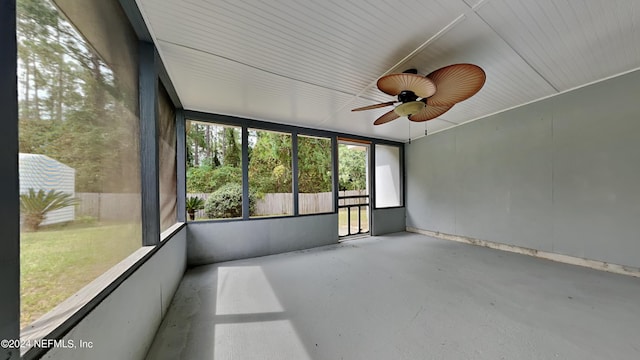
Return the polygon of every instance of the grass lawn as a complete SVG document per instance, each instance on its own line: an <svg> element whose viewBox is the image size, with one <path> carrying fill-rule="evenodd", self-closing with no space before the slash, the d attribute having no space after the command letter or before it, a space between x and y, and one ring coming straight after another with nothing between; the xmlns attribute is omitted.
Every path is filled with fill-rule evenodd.
<svg viewBox="0 0 640 360"><path fill-rule="evenodd" d="M71 226L29 233L21 233L20 257L21 265L21 329L29 324L69 297L141 246L141 230L139 225L129 224L119 224L117 225L96 225L80 227Z"/></svg>
<svg viewBox="0 0 640 360"><path fill-rule="evenodd" d="M341 208L338 213L339 217L339 235L344 236L348 234L348 230L347 228L348 222L347 215L348 213L347 208ZM350 218L351 232L353 234L358 233L358 225L357 221L358 215L358 208L351 208L351 214ZM362 231L365 232L369 230L368 207L362 207L361 213L360 215Z"/></svg>

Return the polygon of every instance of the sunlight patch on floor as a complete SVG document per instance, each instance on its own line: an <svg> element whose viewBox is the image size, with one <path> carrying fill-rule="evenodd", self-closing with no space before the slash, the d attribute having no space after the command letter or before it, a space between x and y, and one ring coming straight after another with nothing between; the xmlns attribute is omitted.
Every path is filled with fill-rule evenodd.
<svg viewBox="0 0 640 360"><path fill-rule="evenodd" d="M216 315L247 314L278 312L282 312L283 308L274 293L272 288L263 271L259 266L236 266L232 267L220 267L218 271Z"/></svg>
<svg viewBox="0 0 640 360"><path fill-rule="evenodd" d="M248 359L260 353L260 359L297 359L302 360L311 359L289 320L280 320L278 321L266 321L254 323L244 323L216 324L215 334L214 359Z"/></svg>
<svg viewBox="0 0 640 360"><path fill-rule="evenodd" d="M282 306L261 267L257 266L218 267L214 359L244 359L260 353L262 359L297 359L304 360L310 358L295 329Z"/></svg>

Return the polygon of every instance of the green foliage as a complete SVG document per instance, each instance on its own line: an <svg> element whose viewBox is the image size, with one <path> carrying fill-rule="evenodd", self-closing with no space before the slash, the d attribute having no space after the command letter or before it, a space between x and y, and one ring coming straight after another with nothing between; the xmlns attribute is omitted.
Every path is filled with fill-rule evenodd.
<svg viewBox="0 0 640 360"><path fill-rule="evenodd" d="M200 165L198 161L199 159L199 149L205 145L203 134L199 129L198 125L192 122L188 121L187 123L186 134L187 149L186 153L187 163L187 168L196 167Z"/></svg>
<svg viewBox="0 0 640 360"><path fill-rule="evenodd" d="M222 186L229 183L241 183L242 179L242 172L241 168L224 165L214 169L210 166L205 165L198 167L194 167L187 170L187 192L194 193L209 193L213 192Z"/></svg>
<svg viewBox="0 0 640 360"><path fill-rule="evenodd" d="M204 165L202 166L189 168L187 171L187 192L191 193L196 192L209 193L215 191L211 184L213 177L213 170L211 166Z"/></svg>
<svg viewBox="0 0 640 360"><path fill-rule="evenodd" d="M242 183L240 129L214 124L206 124L189 121L187 129L187 156L188 160L187 179L187 191L191 193L211 193L227 183ZM249 130L249 173L250 189L256 193L287 193L292 191L292 152L291 135L266 131ZM298 141L299 191L305 193L330 192L332 187L331 139L300 136Z"/></svg>
<svg viewBox="0 0 640 360"><path fill-rule="evenodd" d="M292 171L291 166L292 161L291 136L286 134L262 131L255 132L256 142L252 148L249 166L249 172L250 188L255 191L261 193L287 193L292 191Z"/></svg>
<svg viewBox="0 0 640 360"><path fill-rule="evenodd" d="M194 162L197 156L199 166L190 166L187 171L187 186L188 192L212 193L227 183L242 183L240 133L236 128L213 125L198 124L194 122L188 131L192 140L188 147ZM268 131L250 130L249 135L249 186L254 193L288 193L292 191L292 152L291 135ZM300 193L309 193L330 192L332 188L332 156L330 139L305 136L298 136L298 180ZM360 190L366 188L366 151L352 149L345 145L339 145L339 164L341 171L339 178L340 190ZM216 166L218 158L222 159L222 165ZM206 140L207 132L210 139Z"/></svg>
<svg viewBox="0 0 640 360"><path fill-rule="evenodd" d="M20 208L23 219L23 229L26 231L37 231L40 225L45 218L47 213L70 206L76 205L79 202L69 194L59 191L52 190L45 192L42 188L36 192L33 188L29 188L27 194L20 194Z"/></svg>
<svg viewBox="0 0 640 360"><path fill-rule="evenodd" d="M351 149L346 145L340 144L339 147L339 167L340 171L339 178L339 190L361 190L366 189L366 185L367 181L366 176L366 152L361 150Z"/></svg>
<svg viewBox="0 0 640 360"><path fill-rule="evenodd" d="M136 112L137 97L133 94L135 83L129 78L117 78L111 69L63 16L50 1L34 0L18 0L16 4L18 52L20 151L26 153L44 154L64 163L76 170L76 192L139 192L139 165L136 157L138 140Z"/></svg>
<svg viewBox="0 0 640 360"><path fill-rule="evenodd" d="M191 196L186 199L186 210L190 218L190 220L195 220L195 213L196 211L204 208L204 200L201 198L195 196Z"/></svg>
<svg viewBox="0 0 640 360"><path fill-rule="evenodd" d="M215 219L222 218L233 218L242 216L242 186L239 184L235 184L231 183L223 186L211 194L205 203L204 208L207 217ZM250 215L254 210L256 197L253 193L249 195Z"/></svg>
<svg viewBox="0 0 640 360"><path fill-rule="evenodd" d="M191 196L186 199L186 208L187 212L201 210L199 209L203 209L204 205L204 200L201 198L195 196Z"/></svg>
<svg viewBox="0 0 640 360"><path fill-rule="evenodd" d="M224 131L225 134L224 139L224 155L223 164L227 166L239 168L241 164L241 148L239 145L239 139L240 133L234 128L225 128Z"/></svg>
<svg viewBox="0 0 640 360"><path fill-rule="evenodd" d="M232 127L227 127L215 124L205 124L191 121L187 123L187 163L188 167L199 167L205 165L214 168L223 165L234 167L240 167L241 161L241 133L240 129Z"/></svg>
<svg viewBox="0 0 640 360"><path fill-rule="evenodd" d="M298 161L299 175L298 177L300 193L309 193L330 192L332 187L332 178L331 143L330 139L319 138L300 136L298 139Z"/></svg>
<svg viewBox="0 0 640 360"><path fill-rule="evenodd" d="M242 172L241 168L237 167L227 166L229 165L223 165L213 171L213 176L211 184L216 189L230 183L238 183L238 184L242 182Z"/></svg>

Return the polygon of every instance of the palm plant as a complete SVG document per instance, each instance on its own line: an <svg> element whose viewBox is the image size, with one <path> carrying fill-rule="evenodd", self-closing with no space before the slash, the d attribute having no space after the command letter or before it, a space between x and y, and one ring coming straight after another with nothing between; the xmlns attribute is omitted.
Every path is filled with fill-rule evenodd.
<svg viewBox="0 0 640 360"><path fill-rule="evenodd" d="M186 209L188 214L191 221L195 220L195 213L196 211L204 208L204 200L201 198L195 196L191 196L186 199Z"/></svg>
<svg viewBox="0 0 640 360"><path fill-rule="evenodd" d="M33 188L29 188L27 194L20 194L20 209L23 216L23 229L26 231L37 231L41 223L49 212L67 207L76 205L79 201L66 192L51 190L46 192L42 188L36 192Z"/></svg>

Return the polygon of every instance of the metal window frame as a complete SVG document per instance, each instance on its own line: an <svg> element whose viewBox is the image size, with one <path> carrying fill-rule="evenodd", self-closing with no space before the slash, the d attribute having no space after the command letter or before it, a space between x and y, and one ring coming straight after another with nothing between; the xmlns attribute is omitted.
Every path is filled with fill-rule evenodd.
<svg viewBox="0 0 640 360"><path fill-rule="evenodd" d="M338 200L339 192L339 170L338 166L339 162L338 156L339 156L338 150L338 146L339 142L337 136L333 136L331 139L332 163L332 183L333 209L333 213L339 213L339 198Z"/></svg>
<svg viewBox="0 0 640 360"><path fill-rule="evenodd" d="M175 113L176 119L176 169L177 183L176 196L177 194L176 213L178 222L187 222L186 207L186 122L183 110L181 109L176 109Z"/></svg>
<svg viewBox="0 0 640 360"><path fill-rule="evenodd" d="M399 145L395 145L384 143L378 142L377 140L372 143L374 149L372 152L372 176L373 180L372 185L373 189L373 193L375 193L375 180L376 176L375 169L375 149L377 145L381 145L398 147L399 151L399 172L400 180L399 184L400 198L401 205L392 206L378 207L376 203L376 198L371 199L373 203L372 210L385 209L392 209L403 208L405 207L406 195L404 190L405 188L405 171L404 166L405 162L404 155L404 143L400 143Z"/></svg>
<svg viewBox="0 0 640 360"><path fill-rule="evenodd" d="M207 122L225 125L240 126L244 126L255 129L272 131L285 132L291 133L295 131L302 135L307 135L330 138L333 137L345 137L350 139L399 146L404 144L402 142L390 140L369 137L327 130L318 129L293 125L283 124L260 120L239 117L228 115L216 114L190 110L184 110L185 119L203 122Z"/></svg>
<svg viewBox="0 0 640 360"><path fill-rule="evenodd" d="M241 142L242 160L241 162L242 170L242 220L246 220L250 219L250 204L249 197L250 199L249 183L249 154L248 140L249 136L248 131L248 127L243 124L241 130L242 128L242 138Z"/></svg>
<svg viewBox="0 0 640 360"><path fill-rule="evenodd" d="M347 220L347 235L338 235L342 239L347 239L351 237L366 234L372 234L373 222L373 213L376 193L375 190L375 145L380 139L374 139L359 141L352 140L362 140L345 135L337 138L336 147L336 175L339 171L338 158L339 154L338 147L341 143L347 145L361 146L366 148L366 162L367 181L368 195L362 196L358 195L350 196L336 196L336 203L338 208L344 208L348 209ZM368 223L368 230L364 232L360 231L354 234L351 233L351 210L352 206L339 205L339 199L358 198L368 197L368 203L361 206L367 206L369 210ZM361 205L358 208L358 223L360 224Z"/></svg>
<svg viewBox="0 0 640 360"><path fill-rule="evenodd" d="M375 202L375 144L379 144L402 147L404 143L394 141L344 133L276 123L253 119L188 110L184 110L183 114L185 121L194 121L225 126L242 127L242 158L243 214L242 218L232 219L215 219L200 221L198 223L215 222L226 222L258 220L329 214L337 214L339 209L337 196L338 190L338 138L347 138L369 143L369 170L370 198ZM258 130L280 132L292 135L292 158L294 214L290 215L250 218L249 214L248 143L248 128ZM297 154L298 144L297 139L298 135L319 137L331 139L332 163L332 180L333 208L331 212L308 214L299 214L299 187L297 174L298 162ZM371 216L369 226L371 229ZM373 210L374 206L369 208Z"/></svg>
<svg viewBox="0 0 640 360"><path fill-rule="evenodd" d="M242 220L265 219L282 218L298 216L298 207L299 203L296 195L298 191L297 189L298 185L297 173L294 169L297 169L298 164L297 157L297 134L296 130L288 131L276 130L260 127L249 127L245 126L247 133L247 138L243 140L243 146L246 139L247 149L247 161L246 166L242 162L243 174L245 167L248 175L249 168L248 147L248 136L249 130L252 130L268 132L275 132L291 136L291 153L292 157L291 161L292 171L292 178L293 210L292 214L276 215L269 215L252 218L250 213L249 200L250 189L249 188L249 179L247 175L246 187L243 179L243 196L242 201L247 203L247 217L244 216L244 206L243 209L243 216ZM214 221L221 219L212 219ZM294 148L294 141L295 143L295 151ZM246 196L245 193L245 186L246 188Z"/></svg>
<svg viewBox="0 0 640 360"><path fill-rule="evenodd" d="M157 61L158 55L154 45L145 41L140 41L138 45L139 49L139 104L140 112L139 116L140 128L140 154L141 188L142 234L142 245L147 246L154 246L160 242L160 211L159 188L159 158L158 154L159 146L158 141L159 129L158 106L158 90Z"/></svg>
<svg viewBox="0 0 640 360"><path fill-rule="evenodd" d="M334 137L313 135L297 132L296 135L296 147L295 151L296 169L294 175L296 185L295 192L298 196L294 196L296 203L297 211L296 216L308 216L330 214L337 212L337 192L333 191L337 188L334 184L334 180L338 179L334 172L334 163L337 164L337 155L334 154ZM330 141L329 150L331 153L331 165L330 163L331 171L331 189L332 197L331 210L322 212L312 213L305 213L303 214L299 212L299 171L299 158L298 154L299 144L299 138L302 137L311 137L318 138Z"/></svg>
<svg viewBox="0 0 640 360"><path fill-rule="evenodd" d="M180 139L181 135L184 131L179 131L178 127L180 123L179 111L183 110L183 105L171 80L164 64L158 53L149 30L146 25L145 21L135 0L119 0L120 5L129 22L140 42L153 44L155 54L153 67L146 68L149 78L154 77L160 81L167 92L175 110L176 132L176 171L177 181L176 194L177 198L176 211L176 222L184 222L186 219L185 198L184 191L180 189L183 185L185 177L181 172L184 172L186 168L185 163L187 158L182 158L181 149L184 153L184 146L180 146L180 141L185 139ZM144 235L146 231L143 229L143 244L148 245L153 245L154 243L152 239L156 238L155 234ZM145 210L144 197L142 206L143 212L147 212L146 216L156 217ZM146 178L143 174L143 192L145 188L146 182L153 179ZM157 103L157 89L155 90L156 95L153 101ZM160 232L160 225L158 225L158 240ZM140 69L139 77L142 76L142 69ZM143 115L141 110L140 116L141 122ZM143 135L141 127L141 142ZM154 206L150 202L148 206ZM143 220L143 228L146 227ZM150 73L153 68L154 74ZM150 102L153 99L147 98ZM153 230L148 228L148 232ZM142 102L140 106L142 110ZM158 209L158 217L160 216Z"/></svg>
<svg viewBox="0 0 640 360"><path fill-rule="evenodd" d="M293 216L299 216L299 182L298 175L299 171L298 166L298 134L297 130L294 130L291 135L291 139L292 169L292 181L293 203Z"/></svg>
<svg viewBox="0 0 640 360"><path fill-rule="evenodd" d="M4 129L0 134L0 141L3 145L0 151L0 166L5 170L0 175L0 211L3 215L0 219L0 226L3 230L2 250L0 254L0 280L3 284L3 291L0 297L0 339L20 339L20 227L18 153L19 145L18 124L16 14L16 0L0 0L0 102L4 115L1 120ZM143 244L156 246L92 299L80 308L46 337L50 339L60 339L64 336L166 244L185 224L178 226L166 237L165 241L160 241L159 207L153 205L159 205L158 181L157 96L158 80L165 86L177 113L181 113L182 104L161 60L140 12L134 0L119 0L120 4L140 43L146 43L139 47L139 85L141 130L140 141L142 190L147 192L147 200L143 200ZM185 159L180 160L186 149L177 146L178 208L184 207L184 190L180 190L185 181L184 172L180 168L180 162L184 166ZM0 355L3 359L20 359L20 350L1 348ZM33 348L24 355L22 359L33 359L42 357L49 349ZM180 122L176 120L177 142L184 141L179 130ZM155 196L149 189L156 184Z"/></svg>
<svg viewBox="0 0 640 360"><path fill-rule="evenodd" d="M0 339L19 339L20 331L20 228L18 154L19 150L18 135L17 56L16 23L16 0L0 0L0 107L3 111L3 115L0 119L2 130L0 134L0 166L3 170L0 174L0 226L3 233L2 237L0 257L0 281L3 290L0 294ZM12 349L1 347L0 352L0 359L20 359L20 349Z"/></svg>

